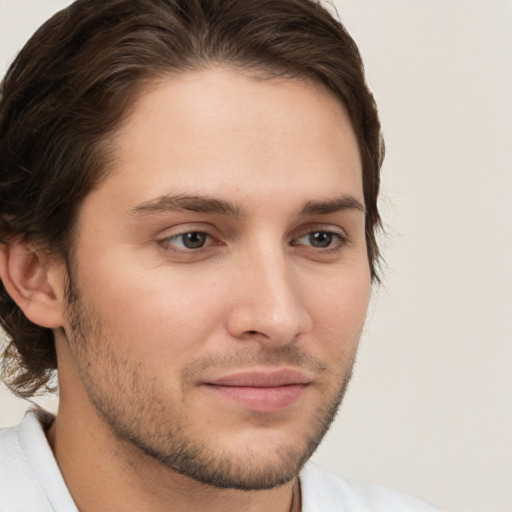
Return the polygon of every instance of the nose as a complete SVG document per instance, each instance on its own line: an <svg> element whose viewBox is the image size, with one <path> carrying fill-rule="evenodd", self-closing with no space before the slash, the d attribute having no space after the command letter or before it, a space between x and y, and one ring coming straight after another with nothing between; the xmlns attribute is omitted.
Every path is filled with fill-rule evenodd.
<svg viewBox="0 0 512 512"><path fill-rule="evenodd" d="M227 319L227 329L232 336L240 340L256 341L270 348L275 348L291 343L301 335L310 330L312 323L310 315L304 303L300 280L294 271L293 264L281 250L253 252L251 257L246 257L241 265L233 273L234 280L233 285L232 306Z"/></svg>

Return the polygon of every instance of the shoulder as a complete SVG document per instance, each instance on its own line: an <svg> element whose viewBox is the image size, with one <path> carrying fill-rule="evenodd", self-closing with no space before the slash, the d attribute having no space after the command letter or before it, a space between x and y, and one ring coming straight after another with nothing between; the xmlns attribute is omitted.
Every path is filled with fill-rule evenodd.
<svg viewBox="0 0 512 512"><path fill-rule="evenodd" d="M29 412L17 427L0 429L0 512L16 512L77 511L68 493L56 462L46 439L42 424L49 418L41 413Z"/></svg>
<svg viewBox="0 0 512 512"><path fill-rule="evenodd" d="M307 463L300 475L303 504L303 512L440 512L438 509L416 498L381 487L351 480L340 477L318 467L311 463Z"/></svg>
<svg viewBox="0 0 512 512"><path fill-rule="evenodd" d="M35 429L37 435L38 426L35 422L35 416L27 416L21 424L15 427L0 429L0 511L18 510L21 502L25 501L39 504L44 499L44 495L34 479L30 461L27 457L26 446L27 437Z"/></svg>

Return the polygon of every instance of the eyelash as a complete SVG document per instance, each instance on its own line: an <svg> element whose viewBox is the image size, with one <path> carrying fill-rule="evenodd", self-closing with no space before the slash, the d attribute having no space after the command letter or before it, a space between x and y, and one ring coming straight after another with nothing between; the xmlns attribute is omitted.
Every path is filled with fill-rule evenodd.
<svg viewBox="0 0 512 512"><path fill-rule="evenodd" d="M199 253L215 245L221 245L221 243L215 240L214 236L204 230L187 230L162 239L159 243L165 250L169 250L177 253L186 254ZM347 236L343 233L338 232L331 229L312 229L291 240L290 245L293 246L305 245L313 250L318 250L323 253L335 253L339 251L348 244L349 240ZM187 247L177 248L174 243L178 240L183 241L183 237L188 235L203 235L211 241L195 248ZM322 234L332 238L327 247L316 247L310 244L300 244L296 241L306 237L308 237Z"/></svg>
<svg viewBox="0 0 512 512"><path fill-rule="evenodd" d="M330 229L316 229L309 231L291 241L292 246L300 245L294 242L306 237L311 237L317 235L327 235L331 241L327 247L316 247L310 244L307 246L314 250L317 249L325 253L335 253L341 250L349 241L347 236L343 233L338 232Z"/></svg>
<svg viewBox="0 0 512 512"><path fill-rule="evenodd" d="M179 249L174 246L173 242L179 239L183 241L183 237L187 235L204 235L211 240L214 240L214 238L211 234L206 231L202 230L189 230L167 237L160 241L160 245L167 250L171 250L178 253L196 253L209 247L212 245L216 245L215 242L195 248L186 248L186 247Z"/></svg>

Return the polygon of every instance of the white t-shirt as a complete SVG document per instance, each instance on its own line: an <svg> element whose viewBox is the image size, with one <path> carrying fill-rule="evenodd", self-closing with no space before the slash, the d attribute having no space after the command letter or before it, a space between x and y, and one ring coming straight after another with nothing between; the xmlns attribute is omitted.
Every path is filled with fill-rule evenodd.
<svg viewBox="0 0 512 512"><path fill-rule="evenodd" d="M37 414L31 411L18 426L0 430L0 512L78 512L65 483L47 440ZM303 507L301 512L436 512L436 509L415 498L374 486L343 479L308 463L300 474Z"/></svg>

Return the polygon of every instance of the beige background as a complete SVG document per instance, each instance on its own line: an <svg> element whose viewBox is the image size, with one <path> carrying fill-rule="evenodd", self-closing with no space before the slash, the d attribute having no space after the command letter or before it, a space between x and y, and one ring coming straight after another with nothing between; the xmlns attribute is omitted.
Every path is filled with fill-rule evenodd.
<svg viewBox="0 0 512 512"><path fill-rule="evenodd" d="M377 293L360 353L354 381L337 422L314 460L336 472L415 494L454 512L510 512L512 508L512 329L510 320L512 308L512 238L510 229L512 182L512 1L506 0L341 0L336 3L342 18L359 45L365 59L369 80L380 106L387 142L382 209L388 229L385 253L388 265L384 285ZM55 0L0 0L0 71L44 18L68 2ZM9 425L19 421L25 405L0 391L0 425Z"/></svg>

